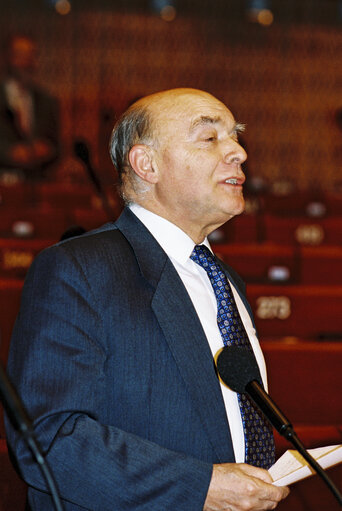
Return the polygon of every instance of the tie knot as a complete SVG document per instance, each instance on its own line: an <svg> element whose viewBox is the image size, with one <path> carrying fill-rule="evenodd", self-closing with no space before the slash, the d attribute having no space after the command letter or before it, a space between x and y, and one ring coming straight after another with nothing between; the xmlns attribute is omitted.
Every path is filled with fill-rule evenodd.
<svg viewBox="0 0 342 511"><path fill-rule="evenodd" d="M190 256L191 259L195 262L201 266L207 271L209 270L211 265L216 264L216 262L214 256L208 248L204 245L195 245L195 246Z"/></svg>

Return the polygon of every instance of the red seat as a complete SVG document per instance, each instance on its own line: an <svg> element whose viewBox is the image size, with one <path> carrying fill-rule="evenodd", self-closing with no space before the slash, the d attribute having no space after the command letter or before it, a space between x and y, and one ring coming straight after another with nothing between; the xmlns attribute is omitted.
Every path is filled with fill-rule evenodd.
<svg viewBox="0 0 342 511"><path fill-rule="evenodd" d="M93 202L96 198L96 194L93 186L84 184L60 183L44 183L39 185L37 192L39 202L53 208L58 209L62 207L72 211L75 207L82 208L90 208L93 206Z"/></svg>
<svg viewBox="0 0 342 511"><path fill-rule="evenodd" d="M69 215L67 211L61 209L57 210L49 208L21 208L19 207L15 209L9 208L2 208L0 211L0 236L6 238L35 238L59 240L62 234L70 224Z"/></svg>
<svg viewBox="0 0 342 511"><path fill-rule="evenodd" d="M4 365L6 365L10 340L11 334L17 314L19 309L21 292L22 291L23 281L12 279L4 280L0 280L0 301L1 305L0 312L0 359Z"/></svg>
<svg viewBox="0 0 342 511"><path fill-rule="evenodd" d="M53 243L53 241L43 240L0 239L0 278L24 278L29 267L32 263L35 256L42 250Z"/></svg>
<svg viewBox="0 0 342 511"><path fill-rule="evenodd" d="M237 216L225 224L218 230L222 232L222 238L217 241L223 242L236 243L251 243L260 241L259 216L256 214L250 214L244 213L244 214Z"/></svg>
<svg viewBox="0 0 342 511"><path fill-rule="evenodd" d="M324 196L323 200L326 205L328 214L332 216L336 215L341 216L342 214L342 193L336 192L338 193L329 192L324 194Z"/></svg>
<svg viewBox="0 0 342 511"><path fill-rule="evenodd" d="M341 398L342 380L342 343L334 342L311 342L306 340L291 343L276 341L262 341L262 347L267 367L270 393L291 421L299 425L311 425L339 427L342 423L342 402ZM336 433L327 430L326 434L330 437ZM338 432L339 438L342 443L341 432Z"/></svg>
<svg viewBox="0 0 342 511"><path fill-rule="evenodd" d="M299 279L302 284L314 284L325 285L329 284L334 285L342 285L342 246L326 246L322 245L314 247L304 246L300 247L300 275Z"/></svg>
<svg viewBox="0 0 342 511"><path fill-rule="evenodd" d="M6 443L5 439L0 439L0 511L24 511L25 507L27 488L26 484L22 481L16 473L9 459Z"/></svg>
<svg viewBox="0 0 342 511"><path fill-rule="evenodd" d="M252 284L247 286L247 295L254 313L256 325L260 338L293 336L301 338L322 339L342 339L342 286L294 285L267 285L256 285Z"/></svg>
<svg viewBox="0 0 342 511"><path fill-rule="evenodd" d="M288 343L276 341L264 341L262 346L267 366L270 394L283 412L293 424L296 432L306 448L311 448L342 443L342 404L341 400L342 376L341 372L342 352L342 344L336 343L323 343L303 341L294 343ZM282 511L320 511L324 510L337 511L341 508L328 489L317 475L292 485L290 496L276 508ZM341 488L342 478L342 464L329 469L328 473L338 488ZM276 432L275 437L278 458L286 449L293 449L292 445Z"/></svg>
<svg viewBox="0 0 342 511"><path fill-rule="evenodd" d="M20 303L20 299L23 283L23 281L12 279L14 280L0 280L0 302L1 306L0 311L0 363L6 366L12 330L18 313ZM3 411L0 403L0 437L4 438L5 434L3 419Z"/></svg>
<svg viewBox="0 0 342 511"><path fill-rule="evenodd" d="M22 207L31 206L37 203L37 185L34 183L16 183L18 184L8 185L0 184L0 202L1 206L15 208L19 205Z"/></svg>
<svg viewBox="0 0 342 511"><path fill-rule="evenodd" d="M287 217L295 215L298 216L305 216L309 214L313 204L320 204L323 212L325 212L325 202L324 198L310 192L302 192L293 192L289 194L275 195L268 194L263 195L262 199L263 211L273 215L277 215Z"/></svg>
<svg viewBox="0 0 342 511"><path fill-rule="evenodd" d="M297 282L299 274L299 262L296 247L277 245L269 243L251 244L237 244L228 244L214 245L213 249L216 254L239 273L246 282L253 283L266 283L274 281L281 280L288 282Z"/></svg>
<svg viewBox="0 0 342 511"><path fill-rule="evenodd" d="M282 244L316 245L327 244L337 245L342 243L342 217L328 217L319 219L304 217L287 217L265 214L263 218L264 230L264 240Z"/></svg>
<svg viewBox="0 0 342 511"><path fill-rule="evenodd" d="M101 209L96 210L82 209L75 209L73 213L73 224L83 227L87 231L98 228L103 224L109 221L107 214Z"/></svg>
<svg viewBox="0 0 342 511"><path fill-rule="evenodd" d="M318 475L313 476L290 486L290 495L276 507L277 511L340 511L341 508L337 501ZM328 475L339 489L342 487L342 465L340 464L327 470Z"/></svg>
<svg viewBox="0 0 342 511"><path fill-rule="evenodd" d="M261 284L281 282L309 285L342 285L342 247L336 245L302 246L278 244L269 242L261 243L225 243L216 244L212 243L214 252L228 264L234 268L247 283L257 283Z"/></svg>

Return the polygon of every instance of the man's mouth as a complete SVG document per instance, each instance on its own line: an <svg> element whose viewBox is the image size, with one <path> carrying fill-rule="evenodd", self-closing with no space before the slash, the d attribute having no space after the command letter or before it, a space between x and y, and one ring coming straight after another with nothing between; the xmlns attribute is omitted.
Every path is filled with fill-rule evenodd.
<svg viewBox="0 0 342 511"><path fill-rule="evenodd" d="M234 185L238 184L238 180L235 178L232 178L225 180L225 184L226 183Z"/></svg>

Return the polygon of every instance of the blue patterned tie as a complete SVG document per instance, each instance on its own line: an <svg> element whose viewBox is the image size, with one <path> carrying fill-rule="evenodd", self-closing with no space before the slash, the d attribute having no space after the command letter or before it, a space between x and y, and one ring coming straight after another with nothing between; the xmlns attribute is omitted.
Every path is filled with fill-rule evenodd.
<svg viewBox="0 0 342 511"><path fill-rule="evenodd" d="M225 346L233 345L237 345L245 347L252 351L250 343L239 313L236 304L229 282L215 257L205 245L196 245L190 257L194 261L202 267L206 271L212 285L216 298L218 307L217 320L218 326ZM254 405L252 401L248 398L246 394L237 394L239 403L243 426L245 439L245 462L252 465L268 469L275 461L275 451L273 434L271 425L261 412Z"/></svg>

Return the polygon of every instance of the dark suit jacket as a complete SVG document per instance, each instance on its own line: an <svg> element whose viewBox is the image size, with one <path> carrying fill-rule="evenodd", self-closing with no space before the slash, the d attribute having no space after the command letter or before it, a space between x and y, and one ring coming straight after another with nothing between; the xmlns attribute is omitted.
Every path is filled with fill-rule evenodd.
<svg viewBox="0 0 342 511"><path fill-rule="evenodd" d="M63 242L41 253L31 267L23 292L22 305L13 334L7 371L18 389L35 424L36 433L54 473L67 511L83 509L100 510L154 510L201 511L211 477L213 463L235 462L225 409L209 346L186 289L168 257L149 232L130 210L125 210L118 221L86 235ZM46 511L53 508L40 474L23 443L8 425L8 438L24 477L30 486L30 498L33 509ZM230 277L242 292L241 282L234 272Z"/></svg>
<svg viewBox="0 0 342 511"><path fill-rule="evenodd" d="M23 169L24 174L30 178L40 178L45 177L48 166L54 162L57 158L59 153L60 137L58 106L57 100L38 88L32 88L34 122L33 129L33 137L48 140L54 149L51 159L38 167L32 167L27 169ZM25 138L16 125L15 116L8 105L4 87L4 81L0 85L0 169L13 167L8 157L8 150L13 145L25 141Z"/></svg>

